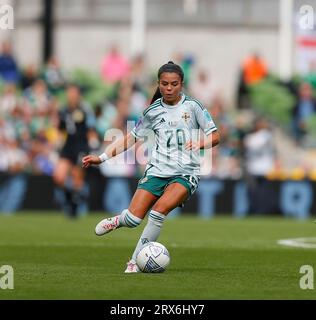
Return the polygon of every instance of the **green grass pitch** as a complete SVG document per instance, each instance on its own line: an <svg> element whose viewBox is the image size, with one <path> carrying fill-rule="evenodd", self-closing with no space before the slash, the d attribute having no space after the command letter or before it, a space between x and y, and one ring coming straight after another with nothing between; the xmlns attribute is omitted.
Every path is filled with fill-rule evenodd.
<svg viewBox="0 0 316 320"><path fill-rule="evenodd" d="M0 216L0 265L12 265L14 269L14 290L0 289L0 299L164 299L316 299L316 290L301 290L299 284L301 275L299 271L301 265L311 265L316 271L316 249L293 248L280 245L276 242L280 239L316 236L316 225L310 220L302 222L280 218L255 217L237 220L230 217L202 220L195 216L174 218L166 221L159 241L167 247L171 256L171 263L168 270L162 274L124 274L125 265L132 252L145 223L137 229L122 228L102 237L94 236L94 226L103 216L99 214L92 214L77 221L70 221L60 214L54 213L29 213L23 212L11 217Z"/></svg>

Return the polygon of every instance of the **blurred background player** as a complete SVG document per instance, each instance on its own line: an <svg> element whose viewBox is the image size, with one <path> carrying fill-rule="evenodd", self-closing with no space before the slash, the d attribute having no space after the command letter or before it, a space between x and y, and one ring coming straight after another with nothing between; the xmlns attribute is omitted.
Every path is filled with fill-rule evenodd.
<svg viewBox="0 0 316 320"><path fill-rule="evenodd" d="M64 211L71 217L76 217L78 213L84 213L87 209L88 186L85 184L84 173L81 167L81 158L85 155L89 153L89 141L92 142L96 134L95 129L95 121L94 114L90 111L88 106L82 100L79 87L75 85L69 85L66 91L66 103L59 113L59 129L64 143L60 152L60 157L56 166L53 177L55 182L59 188L56 191L56 196Z"/></svg>
<svg viewBox="0 0 316 320"><path fill-rule="evenodd" d="M269 187L268 181L264 178L272 171L276 164L277 157L271 130L267 121L263 117L255 119L252 131L245 135L244 139L245 163L246 173L245 180L248 184L249 196L249 200L250 211L256 214L260 214L271 211L273 207L272 201L273 197L271 193L274 193Z"/></svg>
<svg viewBox="0 0 316 320"><path fill-rule="evenodd" d="M101 156L89 155L83 158L83 166L86 168L93 164L98 164L125 151L134 145L137 140L148 137L152 132L155 136L155 146L152 150L152 156L143 176L140 180L136 191L128 209L123 210L121 214L108 219L104 219L96 226L95 231L97 235L102 235L121 227L133 228L138 226L149 211L148 222L138 242L131 259L127 264L126 273L140 272L136 262L137 254L145 243L158 240L165 217L175 208L182 205L197 189L200 178L200 159L199 150L211 148L219 144L219 136L215 125L209 113L200 102L182 93L184 76L181 67L170 61L158 70L158 87L149 107L143 113L133 130L122 138L109 146ZM201 129L206 136L203 140L199 140L199 134L195 135Z"/></svg>

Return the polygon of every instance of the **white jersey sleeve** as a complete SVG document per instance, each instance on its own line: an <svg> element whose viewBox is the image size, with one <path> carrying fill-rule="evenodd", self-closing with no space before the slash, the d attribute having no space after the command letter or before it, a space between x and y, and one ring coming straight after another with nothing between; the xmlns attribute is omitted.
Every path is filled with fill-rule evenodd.
<svg viewBox="0 0 316 320"><path fill-rule="evenodd" d="M199 126L203 131L206 135L208 135L213 132L217 130L217 128L210 114L208 111L206 111L208 110L198 103L195 109L195 114L197 122Z"/></svg>
<svg viewBox="0 0 316 320"><path fill-rule="evenodd" d="M136 139L139 139L144 137L148 135L148 132L151 128L151 122L147 114L139 118L135 126L132 130L131 132Z"/></svg>

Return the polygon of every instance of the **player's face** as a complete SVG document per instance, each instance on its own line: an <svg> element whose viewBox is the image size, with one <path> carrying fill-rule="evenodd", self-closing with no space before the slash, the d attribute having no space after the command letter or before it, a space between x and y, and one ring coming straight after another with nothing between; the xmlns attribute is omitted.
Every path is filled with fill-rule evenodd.
<svg viewBox="0 0 316 320"><path fill-rule="evenodd" d="M78 88L76 87L69 87L67 90L67 100L70 107L73 108L75 107L79 104L80 100L80 92Z"/></svg>
<svg viewBox="0 0 316 320"><path fill-rule="evenodd" d="M177 73L171 72L166 72L162 73L158 82L159 88L161 93L163 97L164 102L171 105L178 103L181 98L180 94L182 89L182 83L181 78Z"/></svg>

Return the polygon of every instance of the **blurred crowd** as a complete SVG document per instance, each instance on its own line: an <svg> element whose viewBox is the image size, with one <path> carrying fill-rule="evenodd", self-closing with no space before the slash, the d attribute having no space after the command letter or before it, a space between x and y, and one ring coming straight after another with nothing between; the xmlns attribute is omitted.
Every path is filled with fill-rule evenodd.
<svg viewBox="0 0 316 320"><path fill-rule="evenodd" d="M136 121L148 104L156 87L156 70L147 71L145 56L138 56L131 59L126 58L115 46L108 51L100 64L100 78L111 90L109 96L100 103L94 104L90 102L84 90L75 98L70 90L68 85L75 85L57 59L53 57L44 65L40 67L29 65L24 67L19 65L15 58L9 43L2 43L0 57L0 154L0 172L27 172L52 176L58 159L58 152L62 146L65 138L59 130L59 111L71 103L71 99L78 99L91 111L95 119L95 132L89 136L89 145L92 151L98 153L103 151L105 134L113 127L127 132L127 121ZM239 179L247 174L265 176L278 169L278 156L270 126L266 119L254 116L249 105L248 86L265 78L269 73L268 67L258 53L246 59L241 69L241 79L238 92L237 108L227 106L221 90L207 69L200 69L194 58L189 55L178 55L173 59L182 66L185 73L185 92L200 100L210 112L220 131L221 145L212 151L212 177ZM293 111L293 136L298 140L305 131L304 120L316 112L316 106L313 97L313 89L316 85L316 68L314 68L299 87L299 91ZM101 172L107 176L140 176L144 167L132 164L120 163L112 166L105 164L101 166Z"/></svg>
<svg viewBox="0 0 316 320"><path fill-rule="evenodd" d="M309 71L304 75L297 75L296 79L293 78L287 81L274 81L279 85L285 87L289 95L293 96L295 102L289 106L290 119L288 125L291 136L296 142L302 146L304 145L304 138L310 134L312 123L309 124L312 118L316 117L316 59L310 62ZM258 53L254 53L245 59L240 68L240 76L238 88L237 101L238 109L250 109L252 106L252 102L250 97L251 87L258 84L271 76L266 62Z"/></svg>

